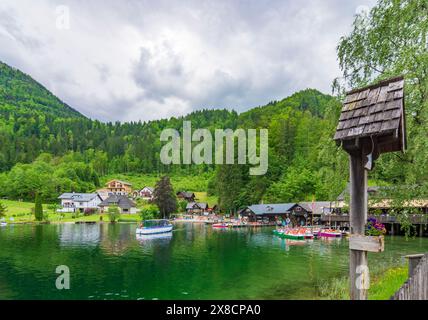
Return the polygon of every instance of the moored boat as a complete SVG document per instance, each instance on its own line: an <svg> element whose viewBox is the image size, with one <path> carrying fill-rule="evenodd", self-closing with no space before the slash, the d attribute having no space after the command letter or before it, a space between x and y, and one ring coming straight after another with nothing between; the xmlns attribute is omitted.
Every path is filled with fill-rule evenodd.
<svg viewBox="0 0 428 320"><path fill-rule="evenodd" d="M1 222L0 225L2 227L7 226L7 223L5 222Z"/></svg>
<svg viewBox="0 0 428 320"><path fill-rule="evenodd" d="M136 234L141 235L147 235L163 233L171 232L173 228L173 225L169 223L169 221L165 219L160 219L156 220L144 220L140 226L136 229Z"/></svg>
<svg viewBox="0 0 428 320"><path fill-rule="evenodd" d="M211 225L213 226L211 227L219 229L224 229L228 228L228 225L225 223L216 223Z"/></svg>
<svg viewBox="0 0 428 320"><path fill-rule="evenodd" d="M282 238L286 239L297 240L301 240L313 238L313 236L311 233L307 233L307 230L304 228L286 228L282 229L278 229L274 230L274 234Z"/></svg>
<svg viewBox="0 0 428 320"><path fill-rule="evenodd" d="M319 237L341 237L342 235L342 233L340 231L331 229L322 229L324 230L320 230L320 232L318 234Z"/></svg>

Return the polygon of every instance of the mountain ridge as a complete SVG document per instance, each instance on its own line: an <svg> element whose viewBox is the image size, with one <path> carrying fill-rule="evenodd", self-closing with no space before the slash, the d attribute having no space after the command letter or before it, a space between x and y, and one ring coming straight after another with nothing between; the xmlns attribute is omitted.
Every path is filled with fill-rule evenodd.
<svg viewBox="0 0 428 320"><path fill-rule="evenodd" d="M47 113L54 113L61 117L86 117L82 114L64 102L51 92L45 87L29 75L16 68L12 67L1 61L0 62L0 106L5 105L13 106L21 108L30 109L29 111L34 108L42 110Z"/></svg>

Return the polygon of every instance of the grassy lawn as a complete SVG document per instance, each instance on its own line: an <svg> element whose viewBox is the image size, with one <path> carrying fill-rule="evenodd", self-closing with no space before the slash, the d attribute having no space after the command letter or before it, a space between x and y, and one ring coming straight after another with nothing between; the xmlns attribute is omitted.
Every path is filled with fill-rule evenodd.
<svg viewBox="0 0 428 320"><path fill-rule="evenodd" d="M21 223L34 222L35 220L32 211L34 207L34 203L29 202L25 202L6 200L0 200L7 208L6 216L5 218L7 222L12 223ZM81 214L77 218L73 218L72 213L65 213L63 217L58 213L55 213L51 210L48 209L48 204L43 204L44 213L48 215L48 220L53 223L64 222L75 222L79 221L96 222L100 221L100 217L103 216L103 221L108 222L109 220L108 214L96 214L88 216ZM127 222L140 221L140 217L138 213L136 214L122 214L119 221Z"/></svg>
<svg viewBox="0 0 428 320"><path fill-rule="evenodd" d="M392 295L404 284L408 277L408 266L403 267L392 267L383 272L376 273L375 275L371 275L370 283L370 287L368 291L368 300L389 300ZM342 300L349 300L349 277L344 277L342 278L334 279L327 285L320 288L320 293L321 299Z"/></svg>
<svg viewBox="0 0 428 320"><path fill-rule="evenodd" d="M219 202L216 196L208 196L206 192L193 192L195 193L196 201L199 202L207 202L210 207L211 207Z"/></svg>
<svg viewBox="0 0 428 320"><path fill-rule="evenodd" d="M6 219L9 223L11 217L14 221L12 222L24 222L33 221L34 219L34 215L32 214L32 210L34 207L34 203L29 202L25 202L6 200L1 200L0 202L3 204L7 207L6 215Z"/></svg>
<svg viewBox="0 0 428 320"><path fill-rule="evenodd" d="M408 277L408 267L398 267L389 269L384 273L380 276L373 279L373 283L369 290L369 300L388 300L404 283Z"/></svg>

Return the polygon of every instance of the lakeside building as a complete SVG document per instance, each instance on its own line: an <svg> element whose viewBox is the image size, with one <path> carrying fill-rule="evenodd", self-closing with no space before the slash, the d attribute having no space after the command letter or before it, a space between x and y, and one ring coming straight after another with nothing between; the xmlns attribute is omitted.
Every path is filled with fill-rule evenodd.
<svg viewBox="0 0 428 320"><path fill-rule="evenodd" d="M137 190L133 192L134 199L138 197L144 200L148 201L152 201L154 196L154 188L146 186L140 190Z"/></svg>
<svg viewBox="0 0 428 320"><path fill-rule="evenodd" d="M113 206L117 206L118 207L121 214L133 214L137 213L137 211L136 204L126 196L125 195L121 195L113 194L99 204L99 206L101 209L101 213L104 213L108 212L108 208Z"/></svg>
<svg viewBox="0 0 428 320"><path fill-rule="evenodd" d="M201 203L197 202L189 202L186 207L186 213L188 214L207 215L209 214L208 208L209 209L208 203L202 202Z"/></svg>
<svg viewBox="0 0 428 320"><path fill-rule="evenodd" d="M284 219L289 218L293 225L300 225L317 224L320 222L320 218L323 213L331 211L331 202L307 202L291 203L269 204L257 204L246 207L238 212L242 217L246 217L250 222L263 221L268 221L270 222L275 221L279 218Z"/></svg>
<svg viewBox="0 0 428 320"><path fill-rule="evenodd" d="M107 181L106 187L105 189L109 191L111 194L120 195L127 195L132 194L132 184L128 182L115 179L108 182Z"/></svg>
<svg viewBox="0 0 428 320"><path fill-rule="evenodd" d="M195 194L192 192L179 191L176 195L179 200L184 200L190 202L194 202L195 200Z"/></svg>
<svg viewBox="0 0 428 320"><path fill-rule="evenodd" d="M79 212L83 213L83 212L88 209L95 210L99 210L98 205L102 202L102 198L96 193L65 193L58 197L61 201L61 207L57 212Z"/></svg>
<svg viewBox="0 0 428 320"><path fill-rule="evenodd" d="M102 201L103 201L109 197L109 196L113 194L110 190L103 188L104 189L99 189L95 192L101 197Z"/></svg>

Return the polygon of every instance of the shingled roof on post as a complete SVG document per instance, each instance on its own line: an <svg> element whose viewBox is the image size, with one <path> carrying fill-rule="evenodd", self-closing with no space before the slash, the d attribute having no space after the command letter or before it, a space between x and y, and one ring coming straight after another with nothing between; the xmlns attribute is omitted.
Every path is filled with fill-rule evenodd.
<svg viewBox="0 0 428 320"><path fill-rule="evenodd" d="M404 151L406 147L405 120L404 107L404 81L403 77L397 77L392 79L386 80L374 85L351 91L346 96L334 138L338 144L342 144L343 148L349 152L366 146L374 152L376 158L381 153L396 151Z"/></svg>

